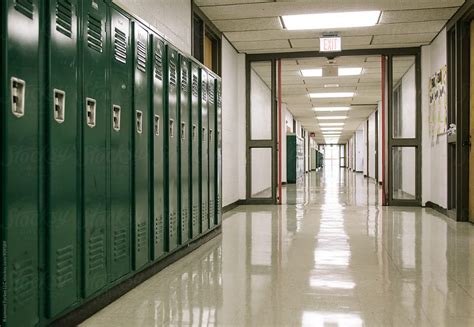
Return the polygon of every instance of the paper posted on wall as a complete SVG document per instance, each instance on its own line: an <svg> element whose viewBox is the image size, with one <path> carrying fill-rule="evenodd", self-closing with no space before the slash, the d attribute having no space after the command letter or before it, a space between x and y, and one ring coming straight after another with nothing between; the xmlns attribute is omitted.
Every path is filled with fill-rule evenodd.
<svg viewBox="0 0 474 327"><path fill-rule="evenodd" d="M447 132L447 67L443 66L437 73L430 77L429 86L429 116L430 136L436 136Z"/></svg>

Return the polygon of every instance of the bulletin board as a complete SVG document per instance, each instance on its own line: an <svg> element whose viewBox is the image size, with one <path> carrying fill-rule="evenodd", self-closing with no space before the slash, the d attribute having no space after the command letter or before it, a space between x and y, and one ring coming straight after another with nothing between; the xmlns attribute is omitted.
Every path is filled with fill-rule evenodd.
<svg viewBox="0 0 474 327"><path fill-rule="evenodd" d="M447 67L445 66L437 72L437 73L430 77L429 86L429 117L430 135L435 136L447 133Z"/></svg>

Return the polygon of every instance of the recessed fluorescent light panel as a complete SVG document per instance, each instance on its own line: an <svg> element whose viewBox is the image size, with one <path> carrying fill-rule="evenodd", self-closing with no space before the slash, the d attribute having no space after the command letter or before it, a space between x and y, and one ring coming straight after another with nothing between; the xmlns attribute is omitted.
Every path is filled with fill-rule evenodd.
<svg viewBox="0 0 474 327"><path fill-rule="evenodd" d="M322 77L322 69L305 69L301 70L301 73L303 77Z"/></svg>
<svg viewBox="0 0 474 327"><path fill-rule="evenodd" d="M337 88L341 86L338 84L326 84L325 83L324 88Z"/></svg>
<svg viewBox="0 0 474 327"><path fill-rule="evenodd" d="M338 68L338 75L341 76L352 76L361 75L363 69L360 67L356 67L358 68Z"/></svg>
<svg viewBox="0 0 474 327"><path fill-rule="evenodd" d="M345 119L348 117L346 116L318 116L317 119L322 120L338 120Z"/></svg>
<svg viewBox="0 0 474 327"><path fill-rule="evenodd" d="M344 126L344 123L319 123L320 126Z"/></svg>
<svg viewBox="0 0 474 327"><path fill-rule="evenodd" d="M310 97L313 98L350 98L354 96L354 92L336 92L334 93L310 93Z"/></svg>
<svg viewBox="0 0 474 327"><path fill-rule="evenodd" d="M316 112L329 112L342 111L346 111L350 110L350 107L316 107L312 109Z"/></svg>
<svg viewBox="0 0 474 327"><path fill-rule="evenodd" d="M340 131L344 128L340 127L321 127L323 128L319 128L323 131Z"/></svg>
<svg viewBox="0 0 474 327"><path fill-rule="evenodd" d="M287 30L297 30L320 29L347 28L373 26L377 24L380 16L380 11L360 11L356 12L325 13L315 14L289 15L282 16L283 23Z"/></svg>

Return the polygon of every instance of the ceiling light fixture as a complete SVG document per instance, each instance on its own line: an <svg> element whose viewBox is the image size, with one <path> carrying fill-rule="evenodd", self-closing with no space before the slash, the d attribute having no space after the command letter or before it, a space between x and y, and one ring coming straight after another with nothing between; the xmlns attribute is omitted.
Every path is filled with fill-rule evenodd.
<svg viewBox="0 0 474 327"><path fill-rule="evenodd" d="M317 119L322 120L338 120L345 119L348 117L346 116L317 116Z"/></svg>
<svg viewBox="0 0 474 327"><path fill-rule="evenodd" d="M346 111L350 110L350 107L316 107L312 109L316 112L329 112L342 111Z"/></svg>
<svg viewBox="0 0 474 327"><path fill-rule="evenodd" d="M321 127L323 128L319 128L323 131L340 131L344 129L341 127Z"/></svg>
<svg viewBox="0 0 474 327"><path fill-rule="evenodd" d="M322 77L323 72L321 68L317 68L319 69L305 69L301 70L301 73L303 77Z"/></svg>
<svg viewBox="0 0 474 327"><path fill-rule="evenodd" d="M326 84L325 83L324 88L338 88L341 86L338 84Z"/></svg>
<svg viewBox="0 0 474 327"><path fill-rule="evenodd" d="M343 28L364 27L369 26L373 26L377 24L380 16L380 11L360 11L356 12L325 13L315 14L285 15L281 16L286 30L297 30L320 29Z"/></svg>
<svg viewBox="0 0 474 327"><path fill-rule="evenodd" d="M353 76L360 75L362 74L363 68L359 67L355 67L357 68L338 68L338 76Z"/></svg>
<svg viewBox="0 0 474 327"><path fill-rule="evenodd" d="M353 92L338 92L334 93L310 93L310 97L313 98L349 98L353 97L355 93Z"/></svg>
<svg viewBox="0 0 474 327"><path fill-rule="evenodd" d="M344 123L319 123L320 126L344 126Z"/></svg>

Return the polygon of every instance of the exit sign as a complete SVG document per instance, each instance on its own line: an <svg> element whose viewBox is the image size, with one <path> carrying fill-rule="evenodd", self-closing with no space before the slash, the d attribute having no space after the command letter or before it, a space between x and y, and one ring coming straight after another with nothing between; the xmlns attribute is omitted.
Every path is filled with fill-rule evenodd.
<svg viewBox="0 0 474 327"><path fill-rule="evenodd" d="M342 50L341 45L341 37L321 37L320 40L320 52L338 52Z"/></svg>

